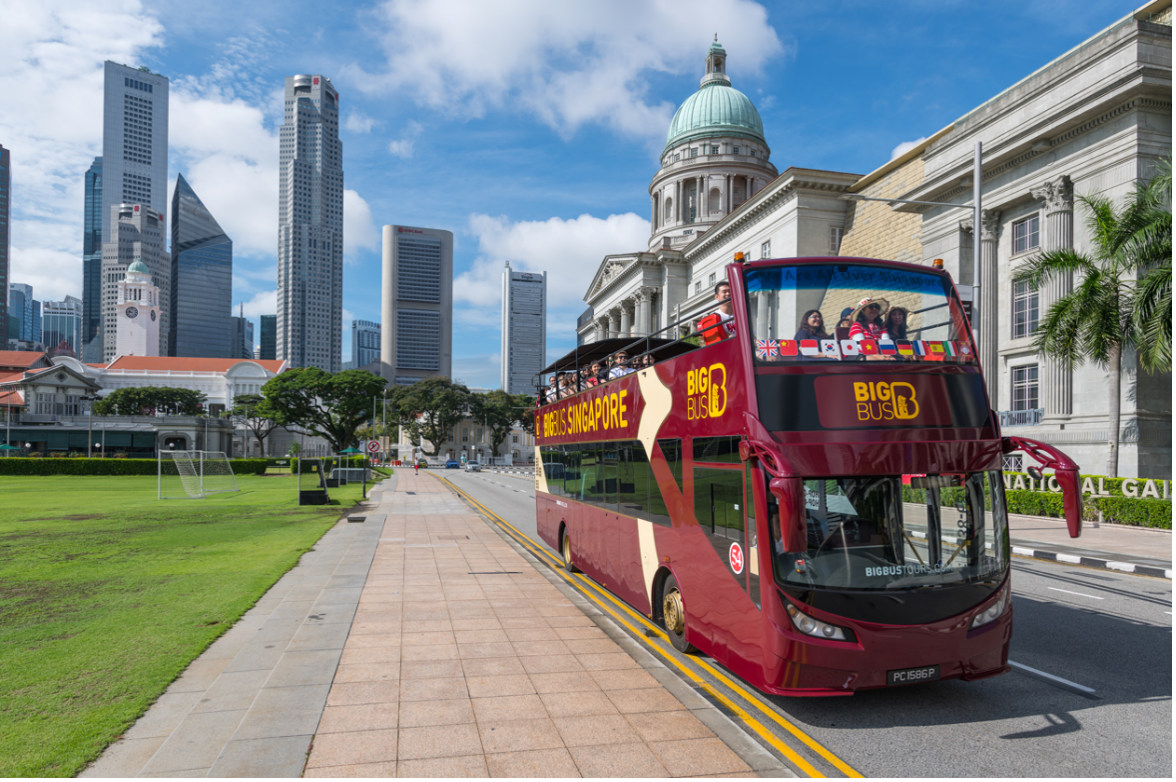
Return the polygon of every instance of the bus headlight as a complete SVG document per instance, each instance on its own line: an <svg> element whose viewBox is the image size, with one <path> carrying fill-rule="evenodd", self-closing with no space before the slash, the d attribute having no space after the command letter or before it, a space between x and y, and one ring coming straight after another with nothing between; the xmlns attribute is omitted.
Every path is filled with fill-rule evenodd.
<svg viewBox="0 0 1176 782"><path fill-rule="evenodd" d="M849 629L826 623L815 619L802 612L795 605L787 604L787 610L795 628L802 633L813 637L831 640L846 641L852 641L856 638Z"/></svg>
<svg viewBox="0 0 1176 782"><path fill-rule="evenodd" d="M1005 611L1008 604L1009 596L1009 590L1007 586L1002 589L1000 598L988 608L976 615L973 619L971 625L971 629L975 629L998 619Z"/></svg>

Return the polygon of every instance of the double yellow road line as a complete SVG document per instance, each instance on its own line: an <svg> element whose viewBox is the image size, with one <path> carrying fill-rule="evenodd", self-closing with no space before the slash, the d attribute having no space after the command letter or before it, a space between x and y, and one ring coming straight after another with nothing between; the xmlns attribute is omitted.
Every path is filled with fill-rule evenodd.
<svg viewBox="0 0 1176 782"><path fill-rule="evenodd" d="M801 775L809 777L827 777L768 726L775 725L846 777L860 778L864 776L775 711L766 707L745 685L736 681L705 658L698 656L684 658L673 651L664 630L583 574L572 574L563 569L563 562L545 547L532 540L447 479L437 474L440 481L476 508L540 561L548 565L569 584L613 619L667 664L722 705L751 732L758 736L795 767ZM732 694L722 691L701 675L697 669L721 684Z"/></svg>

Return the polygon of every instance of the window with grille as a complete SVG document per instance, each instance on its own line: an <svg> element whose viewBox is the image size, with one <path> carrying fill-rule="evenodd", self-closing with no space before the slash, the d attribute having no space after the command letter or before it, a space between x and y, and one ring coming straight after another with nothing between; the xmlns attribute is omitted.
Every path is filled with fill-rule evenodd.
<svg viewBox="0 0 1176 782"><path fill-rule="evenodd" d="M1013 242L1013 253L1016 254L1030 251L1040 246L1040 219L1038 215L1033 215L1022 220L1014 222L1012 226Z"/></svg>
<svg viewBox="0 0 1176 782"><path fill-rule="evenodd" d="M1038 292L1030 287L1027 282L1013 282L1012 338L1021 338L1030 336L1036 329L1039 313Z"/></svg>
<svg viewBox="0 0 1176 782"><path fill-rule="evenodd" d="M1032 364L1012 368L1012 401L1011 409L1016 411L1038 409L1039 403L1038 364Z"/></svg>

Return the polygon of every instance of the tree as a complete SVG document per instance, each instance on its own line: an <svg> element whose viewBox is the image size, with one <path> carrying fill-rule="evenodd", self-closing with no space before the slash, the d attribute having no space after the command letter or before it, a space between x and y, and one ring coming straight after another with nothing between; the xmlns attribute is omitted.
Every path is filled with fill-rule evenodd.
<svg viewBox="0 0 1176 782"><path fill-rule="evenodd" d="M1103 196L1078 197L1088 214L1086 220L1092 239L1091 249L1085 253L1072 248L1050 251L1033 256L1012 278L1039 289L1048 281L1076 273L1077 280L1073 291L1055 301L1038 325L1033 345L1044 354L1060 361L1067 369L1089 360L1108 371L1110 431L1107 475L1117 477L1121 411L1121 370L1123 352L1139 343L1144 330L1136 319L1137 291L1135 280L1145 266L1156 262L1154 244L1144 241L1142 230L1138 192L1121 210ZM1167 328L1170 339L1170 297ZM1169 236L1168 262L1170 270L1171 254Z"/></svg>
<svg viewBox="0 0 1176 782"><path fill-rule="evenodd" d="M412 441L430 443L432 450L422 447L425 454L435 456L446 441L450 440L455 426L465 415L471 404L471 395L466 386L453 383L448 377L431 377L409 386L398 386L388 395L388 409L407 430Z"/></svg>
<svg viewBox="0 0 1176 782"><path fill-rule="evenodd" d="M118 389L95 403L93 413L103 416L199 415L203 410L203 403L207 398L204 393L189 389L179 388L145 386Z"/></svg>
<svg viewBox="0 0 1176 782"><path fill-rule="evenodd" d="M476 421L480 421L491 431L492 453L498 453L500 447L516 423L525 428L527 424L533 425L534 398L527 395L512 395L500 389L486 393L471 395L470 414Z"/></svg>
<svg viewBox="0 0 1176 782"><path fill-rule="evenodd" d="M326 439L337 453L358 443L356 428L370 416L373 397L380 396L386 383L385 379L364 370L347 370L333 375L316 367L290 369L270 379L261 389L265 401L277 424L283 426L299 426Z"/></svg>
<svg viewBox="0 0 1176 782"><path fill-rule="evenodd" d="M1156 176L1145 185L1140 185L1129 208L1130 249L1139 259L1140 276L1133 304L1135 322L1139 329L1137 341L1141 366L1150 372L1171 371L1172 301L1172 163L1170 158L1159 162Z"/></svg>
<svg viewBox="0 0 1176 782"><path fill-rule="evenodd" d="M255 394L238 395L234 401L234 406L229 412L230 417L252 433L259 445L260 455L265 456L265 438L278 426L276 412L272 410L267 400L262 396Z"/></svg>

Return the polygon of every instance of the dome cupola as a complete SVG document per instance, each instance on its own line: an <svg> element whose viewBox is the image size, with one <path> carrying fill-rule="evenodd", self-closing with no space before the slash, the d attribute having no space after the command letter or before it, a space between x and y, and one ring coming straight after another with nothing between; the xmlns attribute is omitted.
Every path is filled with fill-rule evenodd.
<svg viewBox="0 0 1176 782"><path fill-rule="evenodd" d="M669 128L664 152L684 142L707 138L724 137L746 138L766 146L761 117L748 96L731 86L731 81L726 72L727 53L715 38L707 54L705 74L700 81L700 88L682 103L675 114Z"/></svg>

